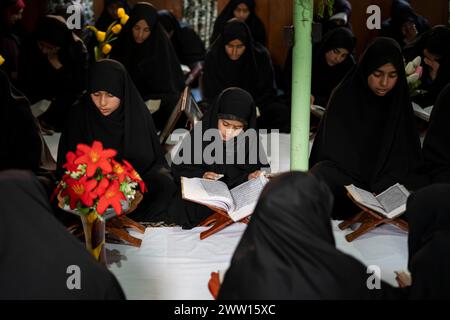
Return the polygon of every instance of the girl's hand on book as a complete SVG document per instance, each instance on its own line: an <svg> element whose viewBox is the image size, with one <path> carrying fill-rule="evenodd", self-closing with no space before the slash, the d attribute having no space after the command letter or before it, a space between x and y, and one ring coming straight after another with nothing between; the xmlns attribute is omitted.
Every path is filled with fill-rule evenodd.
<svg viewBox="0 0 450 320"><path fill-rule="evenodd" d="M248 180L251 180L257 178L264 173L262 172L264 171L258 170L257 170L252 173L248 175Z"/></svg>
<svg viewBox="0 0 450 320"><path fill-rule="evenodd" d="M215 180L220 179L223 175L218 174L213 172L205 172L203 176L203 179Z"/></svg>

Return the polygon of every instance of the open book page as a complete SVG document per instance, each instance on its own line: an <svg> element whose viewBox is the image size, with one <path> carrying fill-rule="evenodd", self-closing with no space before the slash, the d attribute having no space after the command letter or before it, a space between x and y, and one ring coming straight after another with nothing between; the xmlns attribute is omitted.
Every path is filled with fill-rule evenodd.
<svg viewBox="0 0 450 320"><path fill-rule="evenodd" d="M148 109L152 114L159 110L161 102L161 100L160 99L156 100L153 100L151 99L145 102L145 103Z"/></svg>
<svg viewBox="0 0 450 320"><path fill-rule="evenodd" d="M357 187L353 185L347 185L349 186L345 186L348 192L350 193L354 200L375 211L381 213L385 216L386 213L383 207L379 202L375 196L371 193L363 189Z"/></svg>
<svg viewBox="0 0 450 320"><path fill-rule="evenodd" d="M32 113L35 118L37 118L41 115L47 111L51 103L51 101L49 100L43 99L34 104L30 106Z"/></svg>
<svg viewBox="0 0 450 320"><path fill-rule="evenodd" d="M409 193L404 186L397 183L378 195L376 197L387 213L386 215L389 219L397 216L402 213L406 210L406 203Z"/></svg>
<svg viewBox="0 0 450 320"><path fill-rule="evenodd" d="M413 109L416 116L428 122L433 108L433 106L429 106L425 108L423 108L416 103L414 102L412 102Z"/></svg>
<svg viewBox="0 0 450 320"><path fill-rule="evenodd" d="M250 180L232 189L231 192L235 205L235 209L229 213L230 216L233 221L238 221L252 214L255 207L260 194L268 180L263 174L260 177Z"/></svg>
<svg viewBox="0 0 450 320"><path fill-rule="evenodd" d="M227 186L224 182L198 178L191 178L181 177L182 191L182 197L187 200L222 209L227 212L230 212L234 210L234 203L230 192Z"/></svg>

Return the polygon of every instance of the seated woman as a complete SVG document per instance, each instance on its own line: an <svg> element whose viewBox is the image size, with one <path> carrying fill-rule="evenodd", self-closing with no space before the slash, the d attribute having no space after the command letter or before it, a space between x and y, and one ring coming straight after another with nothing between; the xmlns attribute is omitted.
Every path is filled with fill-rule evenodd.
<svg viewBox="0 0 450 320"><path fill-rule="evenodd" d="M402 47L413 42L416 38L431 28L427 19L415 13L409 1L403 0L392 0L391 13L390 18L382 23L382 27L380 31L380 36L390 37L396 40L400 45Z"/></svg>
<svg viewBox="0 0 450 320"><path fill-rule="evenodd" d="M289 172L274 178L267 184L260 197L249 224L235 251L219 292L219 299L266 300L339 299L375 299L381 296L381 292L390 289L389 285L382 283L381 290L369 290L367 284L368 276L364 265L352 257L336 249L330 221L330 214L332 209L333 197L328 187L314 176L299 172Z"/></svg>
<svg viewBox="0 0 450 320"><path fill-rule="evenodd" d="M44 127L58 131L62 130L66 117L67 110L82 94L86 88L87 72L87 52L83 42L70 31L62 17L49 15L39 18L34 36L24 46L20 60L18 85L20 90L25 94L32 104L44 99L52 101L49 108L39 119Z"/></svg>
<svg viewBox="0 0 450 320"><path fill-rule="evenodd" d="M450 193L450 185L446 184L433 184L414 193L408 198L406 215L407 214L409 226L408 244L409 256L408 267L410 271L412 281L410 285L406 290L406 296L413 300L422 299L450 299L450 202L448 196Z"/></svg>
<svg viewBox="0 0 450 320"><path fill-rule="evenodd" d="M130 162L143 179L148 190L138 208L130 215L137 220L146 221L159 221L160 217L166 213L169 202L176 189L161 148L152 118L123 65L116 61L105 59L94 64L89 73L89 82L88 91L80 102L72 107L68 115L66 128L61 137L58 150L58 167L61 169L68 151L74 151L79 143L91 145L95 140L102 142L104 147L114 149L118 152L117 159L124 159Z"/></svg>
<svg viewBox="0 0 450 320"><path fill-rule="evenodd" d="M313 103L321 106L325 108L327 104L332 91L344 77L350 69L354 66L355 62L352 54L355 44L355 39L352 33L349 29L343 27L339 27L326 34L320 43L314 45L312 57L312 67L311 94L313 97ZM291 90L292 74L292 50L290 50L286 63L285 70L286 93L290 94Z"/></svg>
<svg viewBox="0 0 450 320"><path fill-rule="evenodd" d="M267 49L258 43L254 42L248 26L244 23L236 19L232 19L225 24L223 31L207 53L202 81L204 99L209 102L214 101L223 90L229 87L238 87L250 92L261 114L258 120L258 127L268 129L279 129L284 132L288 132L290 127L290 108L277 101L273 70L271 60Z"/></svg>
<svg viewBox="0 0 450 320"><path fill-rule="evenodd" d="M208 111L200 122L196 124L188 136L183 140L180 150L173 161L172 168L176 181L180 182L180 177L196 177L215 180L223 175L222 181L230 188L237 186L248 180L258 177L261 173L260 169L268 164L265 154L259 142L258 132L256 130L256 109L252 98L248 92L238 88L228 88L221 93L216 102ZM193 228L214 212L208 207L183 200L178 196L169 210L169 221L174 222L186 228ZM205 158L205 149L210 150L212 145L218 143L219 138L219 147L223 147L222 153L211 155L212 159ZM214 140L208 139L205 134L216 134ZM190 150L186 155L183 150ZM250 134L248 138L243 135Z"/></svg>
<svg viewBox="0 0 450 320"><path fill-rule="evenodd" d="M357 66L350 71L332 94L327 109L318 129L310 156L311 173L323 179L328 185L335 196L333 218L347 218L355 213L357 209L346 196L345 185L353 184L371 192L379 193L397 182L403 184L409 189L415 189L427 183L426 178L418 173L423 164L422 154L407 85L403 59L400 48L394 39L387 38L377 38L366 50Z"/></svg>
<svg viewBox="0 0 450 320"><path fill-rule="evenodd" d="M0 172L0 233L2 238L1 245L2 258L0 262L0 281L1 285L0 300L11 299L17 300L34 299L107 300L124 300L125 296L117 280L111 272L94 260L89 252L81 245L77 239L67 232L54 217L47 197L42 187L34 175L26 171L11 170ZM77 269L68 268L74 265L78 266L78 272L81 276L80 289L71 290L68 284L77 284L75 273Z"/></svg>
<svg viewBox="0 0 450 320"><path fill-rule="evenodd" d="M117 11L119 8L123 8L127 14L129 12L129 8L127 0L105 0L103 10L99 17L95 22L95 26L98 30L105 31L111 24L113 22L118 19Z"/></svg>
<svg viewBox="0 0 450 320"><path fill-rule="evenodd" d="M138 2L131 11L129 20L113 46L110 57L121 62L125 66L144 101L153 100L161 100L159 108L153 115L156 127L160 130L164 127L180 96L181 91L184 87L184 77L182 72L180 63L172 46L159 21L157 11L151 4L144 2Z"/></svg>
<svg viewBox="0 0 450 320"><path fill-rule="evenodd" d="M450 139L450 132L449 128L450 120L450 83L444 89L439 96L434 107L431 115L430 122L424 142L423 149L427 173L430 174L433 183L450 183L450 147L449 143Z"/></svg>
<svg viewBox="0 0 450 320"><path fill-rule="evenodd" d="M215 41L222 32L225 25L230 19L235 18L247 24L255 41L265 46L267 42L266 31L264 25L260 19L256 14L255 10L256 8L256 4L254 0L232 0L228 2L228 3L219 15L216 20L214 24L213 33L210 40L211 45Z"/></svg>
<svg viewBox="0 0 450 320"><path fill-rule="evenodd" d="M158 13L158 19L163 26L177 54L178 60L183 64L189 66L193 70L195 69L197 64L204 61L206 52L205 47L201 39L193 29L184 23L178 21L176 17L168 10L160 10Z"/></svg>
<svg viewBox="0 0 450 320"><path fill-rule="evenodd" d="M413 101L423 107L423 108L434 105L439 94L446 85L450 83L450 28L446 26L436 26L422 35L419 39L410 46L404 49L404 54L407 61L410 61L417 56L422 56L423 75L421 81L420 89L425 91L425 93L413 97Z"/></svg>
<svg viewBox="0 0 450 320"><path fill-rule="evenodd" d="M324 35L335 28L342 27L348 28L350 31L352 28L350 22L352 11L352 7L351 3L347 0L334 0L332 7L332 12L330 15L327 7L325 7L324 13L323 17L318 17L314 19L322 25L322 34Z"/></svg>

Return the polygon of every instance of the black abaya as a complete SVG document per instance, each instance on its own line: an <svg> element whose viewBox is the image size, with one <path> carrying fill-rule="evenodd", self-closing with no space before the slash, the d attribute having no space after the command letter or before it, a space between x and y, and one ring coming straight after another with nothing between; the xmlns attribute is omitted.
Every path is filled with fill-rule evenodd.
<svg viewBox="0 0 450 320"><path fill-rule="evenodd" d="M398 182L403 184L409 189L415 189L427 183L427 178L418 173L422 168L423 162L419 138L415 123L407 86L402 55L399 46L394 40L387 38L377 38L368 48L359 62L332 93L326 112L318 130L311 153L310 160L311 172L325 180L335 195L336 203L332 217L348 217L354 207L346 196L344 185L351 183L369 191L378 193ZM398 78L395 87L383 97L376 96L368 86L367 79L374 70L390 62L396 69ZM348 203L348 206L338 207L342 203Z"/></svg>
<svg viewBox="0 0 450 320"><path fill-rule="evenodd" d="M74 151L79 143L91 145L94 140L102 141L104 148L111 148L118 151L117 159L124 159L130 162L145 182L148 190L144 195L144 199L132 215L139 220L153 221L159 219L166 211L170 200L176 188L164 157L152 118L123 65L116 61L105 59L94 64L90 71L88 91L80 103L72 107L68 119L67 128L62 134L58 151L58 167L61 168L66 155L68 151ZM89 93L105 91L121 99L121 106L109 116L103 116L92 101Z"/></svg>
<svg viewBox="0 0 450 320"><path fill-rule="evenodd" d="M1 255L0 266L0 300L7 299L71 299L75 300L108 299L117 300L126 298L116 278L103 266L99 264L76 238L65 230L54 217L43 188L32 173L25 171L2 171L0 175L0 248ZM74 270L79 270L81 289L69 289L68 285L75 284L76 275ZM79 269L70 269L71 265Z"/></svg>

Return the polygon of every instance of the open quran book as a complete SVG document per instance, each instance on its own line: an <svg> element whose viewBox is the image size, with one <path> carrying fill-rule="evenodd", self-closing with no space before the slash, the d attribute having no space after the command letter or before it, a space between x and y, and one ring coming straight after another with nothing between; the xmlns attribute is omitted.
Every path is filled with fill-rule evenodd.
<svg viewBox="0 0 450 320"><path fill-rule="evenodd" d="M205 205L209 207L217 209L227 213L234 222L238 221L252 214L260 194L268 180L263 174L259 177L248 181L230 190L224 182L198 178L189 178L181 177L182 193L183 199L188 200Z"/></svg>
<svg viewBox="0 0 450 320"><path fill-rule="evenodd" d="M431 113L434 105L423 108L414 102L412 102L413 109L416 116L428 122L430 118Z"/></svg>
<svg viewBox="0 0 450 320"><path fill-rule="evenodd" d="M397 183L376 196L369 192L353 185L345 186L347 190L353 199L360 204L388 218L392 219L404 213L406 209L406 203L409 193L404 186Z"/></svg>

